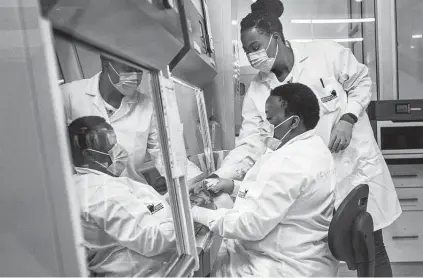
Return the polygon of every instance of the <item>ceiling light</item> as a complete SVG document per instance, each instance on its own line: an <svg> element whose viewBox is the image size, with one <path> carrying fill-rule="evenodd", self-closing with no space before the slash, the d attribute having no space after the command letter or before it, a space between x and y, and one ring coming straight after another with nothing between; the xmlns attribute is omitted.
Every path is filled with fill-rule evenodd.
<svg viewBox="0 0 423 278"><path fill-rule="evenodd" d="M232 20L232 25L237 25L238 21L237 23L237 20Z"/></svg>
<svg viewBox="0 0 423 278"><path fill-rule="evenodd" d="M416 35L412 35L412 38L418 39L416 38L422 38L423 36L422 34L414 34Z"/></svg>
<svg viewBox="0 0 423 278"><path fill-rule="evenodd" d="M357 23L374 22L375 20L375 18L362 18L360 19L295 19L291 20L291 23L302 24L330 24L339 23Z"/></svg>

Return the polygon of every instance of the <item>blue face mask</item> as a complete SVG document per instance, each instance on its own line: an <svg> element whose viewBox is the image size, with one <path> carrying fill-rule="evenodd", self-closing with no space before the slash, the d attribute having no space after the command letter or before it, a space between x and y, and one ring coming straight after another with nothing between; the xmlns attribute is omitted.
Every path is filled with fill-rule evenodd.
<svg viewBox="0 0 423 278"><path fill-rule="evenodd" d="M280 146L283 142L283 141L294 128L290 127L288 131L287 131L281 139L274 138L275 134L274 135L275 130L284 124L291 119L299 116L293 115L282 122L276 126L270 124L271 128L271 136L265 138L265 143L268 148L274 151L276 151Z"/></svg>

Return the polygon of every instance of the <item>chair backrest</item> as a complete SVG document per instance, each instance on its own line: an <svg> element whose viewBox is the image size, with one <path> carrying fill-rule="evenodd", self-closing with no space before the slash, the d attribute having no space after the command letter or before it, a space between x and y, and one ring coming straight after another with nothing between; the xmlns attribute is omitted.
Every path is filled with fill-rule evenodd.
<svg viewBox="0 0 423 278"><path fill-rule="evenodd" d="M359 185L350 192L335 212L329 228L328 241L330 250L336 259L346 262L350 270L358 270L358 277L371 277L374 272L374 253L373 230L373 222L370 214L366 212L369 189L368 185Z"/></svg>

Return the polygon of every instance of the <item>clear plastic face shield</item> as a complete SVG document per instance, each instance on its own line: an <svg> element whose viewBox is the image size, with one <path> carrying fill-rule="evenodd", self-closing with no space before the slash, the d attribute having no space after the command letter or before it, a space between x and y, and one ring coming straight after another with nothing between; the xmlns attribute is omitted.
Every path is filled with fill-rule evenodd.
<svg viewBox="0 0 423 278"><path fill-rule="evenodd" d="M100 130L91 132L86 134L85 138L81 138L81 136L77 136L77 140L85 140L85 145L86 147L83 151L84 158L89 164L93 164L103 170L113 174L113 175L120 176L125 169L128 161L128 154L126 150L121 146L117 143L116 136L113 130L102 129ZM104 150L109 148L109 151L105 152Z"/></svg>

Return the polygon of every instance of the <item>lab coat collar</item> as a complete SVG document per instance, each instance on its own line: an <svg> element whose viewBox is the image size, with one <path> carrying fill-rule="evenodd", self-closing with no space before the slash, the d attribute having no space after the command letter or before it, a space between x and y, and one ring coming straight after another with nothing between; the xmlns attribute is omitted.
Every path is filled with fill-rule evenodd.
<svg viewBox="0 0 423 278"><path fill-rule="evenodd" d="M100 76L101 72L100 72L90 79L90 83L88 87L87 85L87 89L86 94L90 96L95 97L102 99L99 89L99 84ZM138 93L131 97L129 97L125 96L123 99L126 103L130 104L137 103L140 101L141 94L139 93Z"/></svg>
<svg viewBox="0 0 423 278"><path fill-rule="evenodd" d="M290 42L289 43L291 48L292 48L294 55L294 64L290 74L294 71L298 64L300 64L304 62L308 58L308 54L306 50L306 46L304 43ZM269 83L269 84L275 81L275 82L280 83L277 78L275 74L272 72L269 73L259 72L258 77L259 75L259 80L262 82Z"/></svg>
<svg viewBox="0 0 423 278"><path fill-rule="evenodd" d="M287 146L292 144L297 141L304 140L308 139L313 136L317 134L316 133L314 129L307 131L295 137L290 140L279 149L281 149Z"/></svg>

